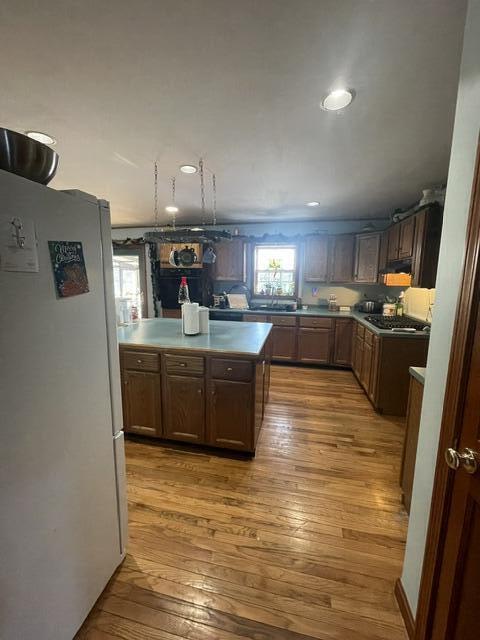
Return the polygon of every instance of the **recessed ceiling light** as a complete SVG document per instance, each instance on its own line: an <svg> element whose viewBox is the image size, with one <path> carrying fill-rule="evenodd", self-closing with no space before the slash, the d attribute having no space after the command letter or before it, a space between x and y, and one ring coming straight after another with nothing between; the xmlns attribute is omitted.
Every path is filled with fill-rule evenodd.
<svg viewBox="0 0 480 640"><path fill-rule="evenodd" d="M197 167L193 165L187 164L180 166L180 171L186 174L193 174L197 172Z"/></svg>
<svg viewBox="0 0 480 640"><path fill-rule="evenodd" d="M194 231L203 231L203 228L197 227L193 227L189 230Z"/></svg>
<svg viewBox="0 0 480 640"><path fill-rule="evenodd" d="M179 211L178 207L171 205L165 207L165 211L169 213L176 213Z"/></svg>
<svg viewBox="0 0 480 640"><path fill-rule="evenodd" d="M311 201L306 203L306 206L311 207L315 207L319 206L320 203L317 201Z"/></svg>
<svg viewBox="0 0 480 640"><path fill-rule="evenodd" d="M56 140L52 137L45 133L37 131L26 131L26 135L31 138L41 143L48 145L56 145Z"/></svg>
<svg viewBox="0 0 480 640"><path fill-rule="evenodd" d="M334 111L346 108L352 101L354 99L355 93L352 89L338 89L331 92L323 99L321 103L321 107L325 110L330 111Z"/></svg>

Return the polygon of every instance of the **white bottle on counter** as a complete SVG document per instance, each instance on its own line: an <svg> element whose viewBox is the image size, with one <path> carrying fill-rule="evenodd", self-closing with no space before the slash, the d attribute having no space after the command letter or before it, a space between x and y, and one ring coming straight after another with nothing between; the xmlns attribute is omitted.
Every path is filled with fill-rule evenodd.
<svg viewBox="0 0 480 640"><path fill-rule="evenodd" d="M199 323L199 304L195 303L185 302L182 306L182 330L185 335L196 335L200 332Z"/></svg>
<svg viewBox="0 0 480 640"><path fill-rule="evenodd" d="M200 306L199 309L199 329L201 334L209 334L209 311L208 307Z"/></svg>

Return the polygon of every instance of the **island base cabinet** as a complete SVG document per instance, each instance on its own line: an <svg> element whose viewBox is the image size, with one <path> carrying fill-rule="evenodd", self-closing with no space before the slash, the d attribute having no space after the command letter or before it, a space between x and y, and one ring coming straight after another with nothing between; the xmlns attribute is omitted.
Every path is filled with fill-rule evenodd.
<svg viewBox="0 0 480 640"><path fill-rule="evenodd" d="M122 372L124 427L125 431L158 437L162 435L161 402L160 375L156 373L128 370Z"/></svg>
<svg viewBox="0 0 480 640"><path fill-rule="evenodd" d="M203 442L205 438L205 408L204 379L198 377L167 375L165 379L164 392L164 430L163 434L165 438L193 442Z"/></svg>
<svg viewBox="0 0 480 640"><path fill-rule="evenodd" d="M214 446L238 450L253 451L254 447L252 423L253 411L252 401L254 397L254 392L251 383L212 379L209 384L208 421L208 443Z"/></svg>

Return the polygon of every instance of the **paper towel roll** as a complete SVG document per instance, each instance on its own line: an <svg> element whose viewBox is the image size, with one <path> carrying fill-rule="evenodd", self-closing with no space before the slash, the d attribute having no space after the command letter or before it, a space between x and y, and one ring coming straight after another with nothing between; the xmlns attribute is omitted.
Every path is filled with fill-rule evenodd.
<svg viewBox="0 0 480 640"><path fill-rule="evenodd" d="M208 307L200 306L199 309L199 327L200 333L205 334L209 334L209 311Z"/></svg>
<svg viewBox="0 0 480 640"><path fill-rule="evenodd" d="M199 303L184 303L182 306L182 330L185 335L197 335L199 332Z"/></svg>

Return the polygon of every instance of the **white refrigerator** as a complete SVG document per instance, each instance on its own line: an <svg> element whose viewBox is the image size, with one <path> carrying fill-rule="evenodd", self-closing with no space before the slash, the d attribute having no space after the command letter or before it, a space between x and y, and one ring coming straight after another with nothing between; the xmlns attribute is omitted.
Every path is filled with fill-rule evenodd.
<svg viewBox="0 0 480 640"><path fill-rule="evenodd" d="M0 170L0 407L0 639L5 640L71 640L123 558L127 535L124 447L113 282L109 204L79 191L60 192ZM88 282L88 293L58 298L48 241L81 243ZM32 248L31 235L34 231L36 247Z"/></svg>

